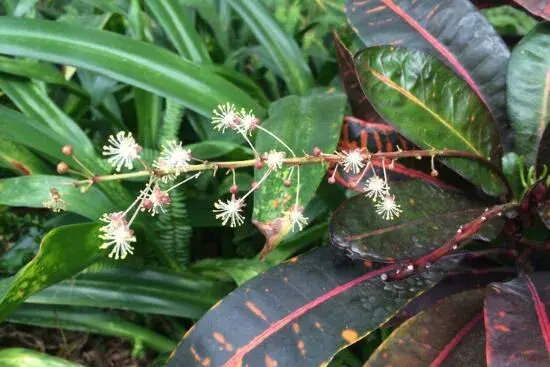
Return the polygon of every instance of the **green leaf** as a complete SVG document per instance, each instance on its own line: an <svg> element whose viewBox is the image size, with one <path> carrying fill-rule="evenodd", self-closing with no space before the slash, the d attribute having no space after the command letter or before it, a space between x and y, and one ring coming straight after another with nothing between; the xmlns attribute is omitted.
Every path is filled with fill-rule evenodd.
<svg viewBox="0 0 550 367"><path fill-rule="evenodd" d="M7 282L3 283L0 292L0 321L4 319L17 308L17 306L30 296L48 287L81 271L94 262L101 256L99 233L99 225L95 223L86 223L59 227L49 232L43 239L38 253L35 258L31 261Z"/></svg>
<svg viewBox="0 0 550 367"><path fill-rule="evenodd" d="M222 156L224 156L237 151L242 155L252 156L252 151L248 148L244 147L240 144L235 143L227 141L206 140L201 142L187 145L186 148L190 149L195 157L202 159L210 159Z"/></svg>
<svg viewBox="0 0 550 367"><path fill-rule="evenodd" d="M524 12L509 5L494 7L482 10L482 13L496 30L497 30L500 35L505 36L524 36L536 26L538 22L532 17Z"/></svg>
<svg viewBox="0 0 550 367"><path fill-rule="evenodd" d="M72 279L68 279L43 290L29 298L26 302L39 304L62 305L118 309L136 312L166 315L188 318L199 318L215 303L235 287L230 283L212 279L189 271L181 272L164 271L160 270L122 268L118 267L96 271L86 271Z"/></svg>
<svg viewBox="0 0 550 367"><path fill-rule="evenodd" d="M469 197L458 191L447 191L419 180L410 180L391 183L391 194L395 196L396 203L401 206L403 212L399 217L389 221L377 214L373 200L363 195L357 195L344 202L333 215L330 224L330 243L350 257L388 263L400 262L414 259L427 254L441 246L455 235L460 226L482 215L487 204ZM499 219L489 220L479 235L488 239L496 238L501 231L503 222Z"/></svg>
<svg viewBox="0 0 550 367"><path fill-rule="evenodd" d="M195 111L206 116L219 104L228 101L247 109L253 109L261 118L265 112L259 105L242 91L222 78L211 73L205 73L199 65L182 59L176 55L162 48L109 32L85 28L73 25L40 20L24 20L5 17L0 25L0 53L36 58L53 62L71 65L98 72L120 81L175 100Z"/></svg>
<svg viewBox="0 0 550 367"><path fill-rule="evenodd" d="M0 59L0 71L4 73L16 75L32 79L42 80L48 83L65 85L67 82L63 76L52 64L41 62L35 60L19 59L5 57L1 56Z"/></svg>
<svg viewBox="0 0 550 367"><path fill-rule="evenodd" d="M98 167L95 157L96 157L94 148L90 140L78 125L61 110L55 104L48 96L46 92L40 89L38 85L30 81L13 79L14 78L4 77L0 79L0 88L4 91L23 113L35 121L43 124L51 129L55 134L64 139L66 145L69 143L78 148L79 157L89 164L95 163L95 167Z"/></svg>
<svg viewBox="0 0 550 367"><path fill-rule="evenodd" d="M300 94L304 94L311 88L313 81L311 71L300 49L293 38L287 35L281 27L259 0L229 0L230 4L243 19L259 41L269 53L281 71L284 79L291 93Z"/></svg>
<svg viewBox="0 0 550 367"><path fill-rule="evenodd" d="M527 165L534 165L536 161L538 148L545 129L550 120L550 24L542 23L532 31L514 48L508 68L507 85L507 94L508 110L512 125L516 133L516 153L525 156Z"/></svg>
<svg viewBox="0 0 550 367"><path fill-rule="evenodd" d="M153 331L133 323L126 321L115 315L111 315L100 311L83 308L74 309L67 307L23 304L12 314L5 320L9 322L41 327L79 331L94 334L107 335L142 342L147 346L156 351L162 353L169 352L176 347L176 342L165 337Z"/></svg>
<svg viewBox="0 0 550 367"><path fill-rule="evenodd" d="M484 293L481 289L457 294L447 298L410 319L394 331L373 354L364 366L369 367L395 365L428 366L462 366L481 367L486 366L485 351L485 340L483 320L483 307Z"/></svg>
<svg viewBox="0 0 550 367"><path fill-rule="evenodd" d="M440 280L445 272L433 268L409 279L392 282L383 282L379 277L394 266L385 267L374 270L368 268L361 262L338 261L330 247L323 247L266 271L234 291L206 314L184 337L168 366L201 366L205 358L214 366L264 366L266 360L280 366L296 366L309 365L313 366L326 365L336 352L368 335L389 319L410 301ZM193 351L197 352L198 358L193 358Z"/></svg>
<svg viewBox="0 0 550 367"><path fill-rule="evenodd" d="M138 140L145 148L157 148L158 131L160 127L160 123L162 106L162 98L154 94L139 88L134 88L134 94L137 118L138 134Z"/></svg>
<svg viewBox="0 0 550 367"><path fill-rule="evenodd" d="M50 191L53 187L58 190L66 204L66 211L76 213L93 220L99 218L102 214L116 209L116 205L96 187L91 187L87 193L83 194L79 188L73 187L72 183L77 181L71 178L59 176L41 175L33 175L20 177L0 179L0 205L42 208L44 201L48 200Z"/></svg>
<svg viewBox="0 0 550 367"><path fill-rule="evenodd" d="M401 134L419 146L428 149L434 148L463 150L492 160L495 164L500 165L501 146L498 132L485 105L470 87L451 70L433 56L414 50L389 46L365 48L358 56L357 65L363 89L366 95L383 118L398 128ZM475 161L453 158L442 160L450 167L491 194L501 194L503 189L497 176L491 171Z"/></svg>
<svg viewBox="0 0 550 367"><path fill-rule="evenodd" d="M335 149L339 137L345 103L345 96L338 92L327 92L303 97L291 96L278 100L270 106L270 118L262 123L262 127L269 130L288 145L298 155L312 151L314 147L318 147L325 152L330 152ZM294 206L297 187L297 169L295 169L292 177L293 185L289 187L283 186L283 182L288 176L291 169L285 168L273 172L254 194L254 203L253 218L260 222L269 222L281 217L283 212ZM300 167L300 182L299 205L306 207L312 198L327 169L320 165L306 165ZM286 152L287 158L292 156L280 143L264 132L259 130L256 141L256 148L260 154L273 149ZM259 181L266 171L265 169L255 171L255 181ZM285 230L281 229L281 236L285 235Z"/></svg>
<svg viewBox="0 0 550 367"><path fill-rule="evenodd" d="M192 61L207 63L211 61L205 44L196 30L192 20L188 15L188 11L182 2L167 0L160 0L156 1L150 1L146 2L146 6L150 9L166 33L171 42L181 56Z"/></svg>
<svg viewBox="0 0 550 367"><path fill-rule="evenodd" d="M270 266L264 262L254 259L204 259L193 263L189 269L205 275L217 278L225 281L232 279L239 286L251 279L267 270Z"/></svg>
<svg viewBox="0 0 550 367"><path fill-rule="evenodd" d="M82 365L70 362L57 357L52 356L33 350L18 348L6 348L0 351L0 364L5 367L18 367L22 366L35 367L83 367Z"/></svg>
<svg viewBox="0 0 550 367"><path fill-rule="evenodd" d="M38 174L46 174L51 173L51 170L39 159L31 152L23 146L6 139L0 139L0 166L3 166L19 174L25 175Z"/></svg>

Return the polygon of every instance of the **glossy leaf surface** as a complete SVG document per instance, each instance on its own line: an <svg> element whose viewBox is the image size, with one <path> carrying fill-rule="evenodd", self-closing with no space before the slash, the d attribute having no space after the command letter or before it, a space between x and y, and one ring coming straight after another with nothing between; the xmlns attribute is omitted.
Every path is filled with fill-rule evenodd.
<svg viewBox="0 0 550 367"><path fill-rule="evenodd" d="M542 23L526 36L514 49L508 70L508 83L507 94L509 115L516 134L516 149L517 153L525 156L527 165L532 165L536 163L539 146L544 132L550 121L550 24Z"/></svg>
<svg viewBox="0 0 550 367"><path fill-rule="evenodd" d="M273 268L240 287L207 313L183 339L168 366L202 366L206 364L214 366L264 366L268 360L272 365L285 366L318 365L328 362L338 350L357 341L377 328L413 298L435 284L443 275L440 269L420 274L403 281L384 283L379 276L393 266L372 270L361 263L352 263L348 260L336 257L330 248L324 247Z"/></svg>
<svg viewBox="0 0 550 367"><path fill-rule="evenodd" d="M27 298L43 289L78 273L94 262L101 256L102 252L99 248L101 241L99 237L99 225L94 223L78 224L59 227L51 231L43 238L38 255L7 282L3 283L0 292L0 320L2 320L17 308L17 306Z"/></svg>
<svg viewBox="0 0 550 367"><path fill-rule="evenodd" d="M238 88L220 77L211 73L204 73L199 65L182 59L178 56L159 47L130 39L110 32L89 29L67 24L38 20L27 20L5 17L0 24L0 53L40 59L53 62L67 64L98 72L114 79L124 82L177 101L203 115L209 116L216 105L229 101L243 108L253 108L257 115L263 116L264 110Z"/></svg>
<svg viewBox="0 0 550 367"><path fill-rule="evenodd" d="M507 283L493 283L489 288L484 310L487 340L486 348L488 366L547 366L550 362L550 290L548 286L550 278L550 272L539 272L527 275L523 275Z"/></svg>
<svg viewBox="0 0 550 367"><path fill-rule="evenodd" d="M501 155L498 133L487 110L482 102L466 83L456 76L452 71L434 57L414 50L384 46L366 49L359 54L357 63L364 92L380 114L389 122L398 128L401 134L421 147L428 149L433 147L462 150L490 159L498 164ZM453 169L488 192L493 194L501 192L499 181L491 171L476 162L455 158L443 160Z"/></svg>
<svg viewBox="0 0 550 367"><path fill-rule="evenodd" d="M509 57L508 48L483 15L479 13L469 0L451 0L447 1L431 0L416 1L404 0L375 0L371 1L349 0L347 4L347 14L351 23L367 47L379 45L400 45L428 52L442 60L460 76L490 109L498 125L503 142L506 146L510 144L510 128L506 114L505 97L506 67Z"/></svg>
<svg viewBox="0 0 550 367"><path fill-rule="evenodd" d="M485 361L483 317L483 307L484 291L470 291L457 294L445 299L407 321L393 332L373 354L363 367L388 366L448 366L486 366Z"/></svg>
<svg viewBox="0 0 550 367"><path fill-rule="evenodd" d="M457 191L446 191L418 180L391 183L391 191L403 211L400 217L388 222L378 214L371 199L363 195L358 195L345 201L333 215L330 226L330 237L332 245L350 257L390 263L413 259L429 253L440 246L456 234L459 227L482 214L486 206L483 202L476 201ZM489 223L480 235L487 237L495 237L501 228L499 219L496 223Z"/></svg>

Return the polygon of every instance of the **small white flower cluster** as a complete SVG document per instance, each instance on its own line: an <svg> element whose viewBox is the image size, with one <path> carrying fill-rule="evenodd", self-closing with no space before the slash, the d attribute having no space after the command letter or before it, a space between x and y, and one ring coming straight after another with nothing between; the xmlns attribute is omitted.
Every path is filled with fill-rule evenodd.
<svg viewBox="0 0 550 367"><path fill-rule="evenodd" d="M345 173L359 174L363 170L359 177L358 182L363 178L370 166L373 174L367 180L365 187L365 195L373 200L375 204L376 213L383 217L384 219L389 220L399 217L402 212L400 205L396 203L394 195L390 195L390 188L388 183L384 157L382 160L383 178L378 175L371 163L371 155L369 154L365 157L360 148L349 151L335 152L342 159L334 169L334 173L329 182L333 183L335 174L339 164L341 164ZM364 163L366 158L367 164Z"/></svg>
<svg viewBox="0 0 550 367"><path fill-rule="evenodd" d="M265 163L267 167L267 171L258 182L253 183L249 191L239 198L235 197L238 187L234 184L232 187L232 194L231 199L224 201L220 199L214 205L214 212L217 219L221 220L223 225L229 224L230 227L236 227L244 224L244 217L242 213L245 204L244 200L266 180L270 174L281 169L284 165L286 154L285 152L279 151L273 149L265 153L260 157L255 148L248 137L257 128L271 136L280 143L294 156L292 149L271 132L259 125L259 121L252 111L247 111L243 109L238 110L232 103L226 103L218 106L213 112L211 122L215 130L223 132L227 129L233 130L241 134L257 156L257 161L256 168L261 169ZM282 213L284 217L288 220L294 231L297 228L301 231L308 222L308 218L303 215L303 208L299 204L299 197L300 185L298 172L298 184L295 203L289 210ZM286 187L292 183L290 179L295 169L291 168L289 176L284 182Z"/></svg>

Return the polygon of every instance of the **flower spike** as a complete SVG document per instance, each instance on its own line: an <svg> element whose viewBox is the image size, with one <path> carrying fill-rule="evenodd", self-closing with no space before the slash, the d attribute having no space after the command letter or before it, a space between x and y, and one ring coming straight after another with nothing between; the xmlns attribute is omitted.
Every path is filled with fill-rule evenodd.
<svg viewBox="0 0 550 367"><path fill-rule="evenodd" d="M223 134L227 128L237 129L239 125L239 117L237 113L235 105L229 103L218 105L213 111L213 116L211 122L214 126L214 130L220 130Z"/></svg>
<svg viewBox="0 0 550 367"><path fill-rule="evenodd" d="M274 150L272 150L268 153L264 153L264 158L265 162L269 169L275 171L282 168L284 161L285 157L285 153Z"/></svg>
<svg viewBox="0 0 550 367"><path fill-rule="evenodd" d="M395 202L395 196L386 195L383 200L375 204L377 214L381 215L385 220L393 220L394 218L398 218L403 211L400 206L400 205Z"/></svg>
<svg viewBox="0 0 550 367"><path fill-rule="evenodd" d="M341 153L343 156L342 164L345 172L351 172L354 174L358 174L365 165L363 162L364 157L363 156L360 149L357 148L351 151L344 151Z"/></svg>
<svg viewBox="0 0 550 367"><path fill-rule="evenodd" d="M136 242L136 238L132 230L130 229L123 212L114 212L116 213L104 214L101 220L107 223L106 225L100 228L101 234L100 233L99 238L105 241L100 247L100 249L106 249L112 246L113 247L109 255L110 258L123 259L129 254L133 254L134 247L130 244Z"/></svg>

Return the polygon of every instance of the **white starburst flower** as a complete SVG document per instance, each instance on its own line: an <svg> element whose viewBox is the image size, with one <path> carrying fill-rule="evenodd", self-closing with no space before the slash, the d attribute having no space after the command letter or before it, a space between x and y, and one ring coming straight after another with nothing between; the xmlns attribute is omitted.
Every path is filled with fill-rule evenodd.
<svg viewBox="0 0 550 367"><path fill-rule="evenodd" d="M108 140L109 145L103 146L103 156L109 156L108 161L116 170L118 172L120 171L122 166L124 166L128 169L133 169L133 162L139 155L141 151L141 147L138 145L130 132L126 136L126 132L122 131L115 136L111 135Z"/></svg>
<svg viewBox="0 0 550 367"><path fill-rule="evenodd" d="M238 115L239 121L240 121L239 128L240 132L244 134L252 134L252 132L257 126L259 121L252 111L246 112L246 110L242 109L241 110Z"/></svg>
<svg viewBox="0 0 550 367"><path fill-rule="evenodd" d="M163 182L167 182L173 180L183 172L186 172L192 158L191 150L183 147L181 140L179 143L173 140L168 142L163 146L159 159L154 162L153 165L156 169L163 171L173 171L173 172L162 177Z"/></svg>
<svg viewBox="0 0 550 367"><path fill-rule="evenodd" d="M213 110L213 114L211 122L214 126L214 130L221 130L222 134L228 128L234 129L238 129L240 120L236 110L236 106L230 103L226 103L218 106Z"/></svg>
<svg viewBox="0 0 550 367"><path fill-rule="evenodd" d="M106 249L112 246L112 249L108 256L117 260L126 258L128 254L133 254L134 247L130 244L137 241L133 232L129 227L123 212L115 212L117 213L104 214L101 219L108 224L100 228L101 233L98 237L105 242L100 246L100 249Z"/></svg>
<svg viewBox="0 0 550 367"><path fill-rule="evenodd" d="M165 213L166 211L165 206L171 204L171 199L168 192L161 190L157 184L151 192L147 195L143 201L142 206L142 211L147 210L153 217L160 212Z"/></svg>
<svg viewBox="0 0 550 367"><path fill-rule="evenodd" d="M272 150L268 153L264 153L264 158L265 162L269 169L275 171L281 168L282 168L284 161L285 157L285 153L283 152L278 151L274 150Z"/></svg>
<svg viewBox="0 0 550 367"><path fill-rule="evenodd" d="M303 207L297 205L293 205L291 209L287 212L284 213L288 218L292 226L292 231L295 231L297 225L299 232L303 230L304 226L307 226L309 218L304 216L303 213Z"/></svg>
<svg viewBox="0 0 550 367"><path fill-rule="evenodd" d="M342 163L345 172L351 172L355 174L359 173L360 171L365 165L363 162L364 158L362 154L360 149L357 148L351 151L344 151L341 153L344 157Z"/></svg>
<svg viewBox="0 0 550 367"><path fill-rule="evenodd" d="M42 205L44 206L42 207L49 209L54 212L58 212L65 211L67 206L62 196L56 188L51 188L49 192L49 195L47 200L43 201Z"/></svg>
<svg viewBox="0 0 550 367"><path fill-rule="evenodd" d="M389 186L386 181L379 176L375 175L370 177L365 185L366 195L367 197L372 198L373 202L383 198L389 194Z"/></svg>
<svg viewBox="0 0 550 367"><path fill-rule="evenodd" d="M384 219L388 220L392 220L400 216L403 211L400 206L400 205L395 202L395 196L386 195L384 198L375 205L377 214L381 215Z"/></svg>
<svg viewBox="0 0 550 367"><path fill-rule="evenodd" d="M231 227L240 226L244 221L244 217L241 213L244 206L244 202L240 199L236 199L234 194L231 199L224 202L220 198L214 205L215 209L213 211L216 215L216 219L222 219L222 225L226 225L229 221Z"/></svg>

